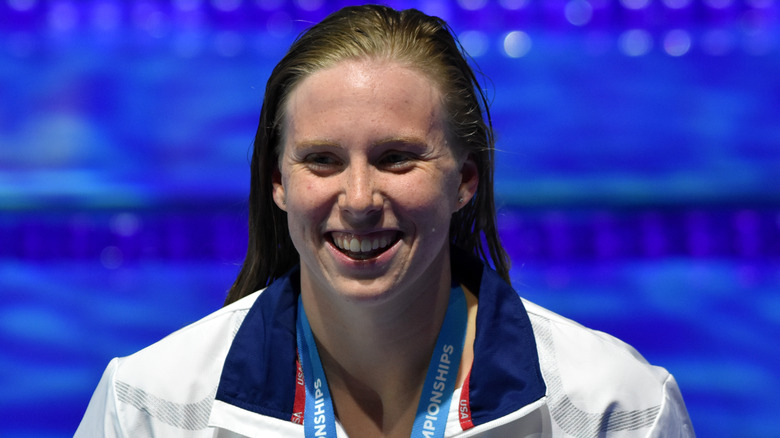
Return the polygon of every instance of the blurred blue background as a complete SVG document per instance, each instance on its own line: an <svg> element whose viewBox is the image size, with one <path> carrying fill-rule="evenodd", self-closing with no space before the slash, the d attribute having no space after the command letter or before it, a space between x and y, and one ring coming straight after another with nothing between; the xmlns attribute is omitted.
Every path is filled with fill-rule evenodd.
<svg viewBox="0 0 780 438"><path fill-rule="evenodd" d="M703 437L774 436L780 429L780 352L780 69L780 2L771 0L518 0L400 1L387 2L398 8L415 7L448 20L484 75L498 137L497 182L500 229L513 260L512 281L523 296L588 326L615 334L676 375L698 434ZM344 3L315 0L90 0L0 0L0 415L4 437L63 437L72 435L106 364L112 357L130 354L220 307L245 252L249 156L267 75L298 32Z"/></svg>

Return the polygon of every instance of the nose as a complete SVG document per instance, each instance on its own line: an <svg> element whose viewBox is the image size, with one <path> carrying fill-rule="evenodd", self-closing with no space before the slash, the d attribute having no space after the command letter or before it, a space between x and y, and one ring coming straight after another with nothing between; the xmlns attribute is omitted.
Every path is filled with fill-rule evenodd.
<svg viewBox="0 0 780 438"><path fill-rule="evenodd" d="M344 172L343 190L339 199L340 207L347 217L354 219L360 219L374 215L382 210L382 198L380 193L376 190L377 182L370 165L367 163L351 163L347 172Z"/></svg>

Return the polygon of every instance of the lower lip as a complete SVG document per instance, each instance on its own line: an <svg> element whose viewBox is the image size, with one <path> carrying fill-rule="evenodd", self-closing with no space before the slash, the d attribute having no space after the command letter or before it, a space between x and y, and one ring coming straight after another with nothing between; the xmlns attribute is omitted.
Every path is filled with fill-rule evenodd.
<svg viewBox="0 0 780 438"><path fill-rule="evenodd" d="M401 239L398 239L394 244L386 248L387 249L377 256L369 259L361 260L353 259L342 252L334 245L332 241L329 241L327 245L330 251L339 264L346 268L364 271L367 269L385 268L398 250Z"/></svg>

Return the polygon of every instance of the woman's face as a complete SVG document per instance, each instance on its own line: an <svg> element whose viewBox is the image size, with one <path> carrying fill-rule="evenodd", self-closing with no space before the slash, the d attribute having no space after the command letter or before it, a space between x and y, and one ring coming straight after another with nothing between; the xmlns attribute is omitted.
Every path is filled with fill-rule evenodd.
<svg viewBox="0 0 780 438"><path fill-rule="evenodd" d="M342 62L303 79L291 93L285 109L282 150L278 173L274 174L273 197L277 205L287 213L291 238L300 256L302 288L357 300L381 301L408 290L419 291L451 281L441 273L449 273L449 227L452 213L467 203L476 190L478 176L474 162L464 153L458 154L447 142L445 119L437 87L422 74L393 62L364 60Z"/></svg>

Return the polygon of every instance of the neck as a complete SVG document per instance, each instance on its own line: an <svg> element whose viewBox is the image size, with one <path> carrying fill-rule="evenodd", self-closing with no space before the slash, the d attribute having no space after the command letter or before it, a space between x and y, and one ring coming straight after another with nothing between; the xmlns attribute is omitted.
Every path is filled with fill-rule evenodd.
<svg viewBox="0 0 780 438"><path fill-rule="evenodd" d="M450 290L450 272L448 264L440 278L435 278L413 291L405 291L379 304L336 299L332 296L307 290L302 280L302 298L326 375L337 415L350 436L409 436L415 413L431 357L447 308ZM469 308L469 321L465 348L457 385L461 385L471 364L476 299L466 291Z"/></svg>
<svg viewBox="0 0 780 438"><path fill-rule="evenodd" d="M326 293L306 293L306 289L302 288L303 302L330 386L335 393L342 382L351 386L357 385L384 398L392 399L395 392L402 397L422 385L430 357L447 309L450 286L449 269L445 281L438 281L419 286L419 290L398 292L392 297L379 303L340 299Z"/></svg>

